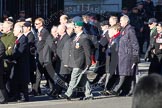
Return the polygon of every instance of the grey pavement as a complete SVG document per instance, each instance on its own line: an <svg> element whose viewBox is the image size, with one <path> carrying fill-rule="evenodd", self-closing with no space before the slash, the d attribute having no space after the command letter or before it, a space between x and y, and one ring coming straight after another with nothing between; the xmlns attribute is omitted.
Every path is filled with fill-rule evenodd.
<svg viewBox="0 0 162 108"><path fill-rule="evenodd" d="M75 100L71 101L67 101L63 99L61 100L54 100L38 101L34 102L20 103L12 103L4 105L0 105L0 108L131 108L131 104L132 98L130 97L99 97L94 100L82 101Z"/></svg>

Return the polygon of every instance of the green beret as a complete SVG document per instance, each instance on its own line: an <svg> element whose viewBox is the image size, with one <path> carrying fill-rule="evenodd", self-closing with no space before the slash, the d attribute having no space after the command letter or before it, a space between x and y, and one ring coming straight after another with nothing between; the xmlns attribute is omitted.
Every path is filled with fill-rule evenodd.
<svg viewBox="0 0 162 108"><path fill-rule="evenodd" d="M75 26L83 26L83 22L81 21L77 21L76 23L75 21Z"/></svg>

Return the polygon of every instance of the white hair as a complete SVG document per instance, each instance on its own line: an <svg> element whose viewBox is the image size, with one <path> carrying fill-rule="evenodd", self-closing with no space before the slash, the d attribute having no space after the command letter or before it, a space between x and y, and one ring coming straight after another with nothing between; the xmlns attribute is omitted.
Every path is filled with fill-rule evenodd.
<svg viewBox="0 0 162 108"><path fill-rule="evenodd" d="M13 29L13 22L9 21L4 21L3 25L4 24L8 26L9 27L11 28L9 29Z"/></svg>
<svg viewBox="0 0 162 108"><path fill-rule="evenodd" d="M51 29L52 32L53 29L57 29L58 27L54 25L53 25Z"/></svg>
<svg viewBox="0 0 162 108"><path fill-rule="evenodd" d="M124 15L120 18L124 18L122 19L124 20L128 23L130 23L130 20L128 16L126 15Z"/></svg>
<svg viewBox="0 0 162 108"><path fill-rule="evenodd" d="M16 23L14 27L14 29L19 30L22 34L23 32L23 27L18 23Z"/></svg>

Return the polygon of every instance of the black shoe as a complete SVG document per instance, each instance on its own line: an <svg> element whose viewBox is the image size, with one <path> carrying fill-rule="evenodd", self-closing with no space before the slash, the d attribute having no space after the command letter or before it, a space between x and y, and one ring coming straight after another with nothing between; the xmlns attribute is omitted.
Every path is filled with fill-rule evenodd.
<svg viewBox="0 0 162 108"><path fill-rule="evenodd" d="M8 102L17 102L18 99L15 97L10 97L9 99L8 97Z"/></svg>
<svg viewBox="0 0 162 108"><path fill-rule="evenodd" d="M58 95L59 94L55 88L54 90L53 90L49 93L47 93L47 95L52 96Z"/></svg>
<svg viewBox="0 0 162 108"><path fill-rule="evenodd" d="M28 102L30 101L25 99L21 99L16 101L19 103L26 102Z"/></svg>
<svg viewBox="0 0 162 108"><path fill-rule="evenodd" d="M40 93L39 93L34 90L33 89L30 93L29 91L29 95L36 96L40 96L42 94Z"/></svg>
<svg viewBox="0 0 162 108"><path fill-rule="evenodd" d="M119 96L119 94L117 92L113 91L109 92L111 93L111 95Z"/></svg>
<svg viewBox="0 0 162 108"><path fill-rule="evenodd" d="M61 98L67 99L69 101L72 99L65 94L63 94L62 93Z"/></svg>
<svg viewBox="0 0 162 108"><path fill-rule="evenodd" d="M129 94L125 95L129 97L133 95L133 93L128 93Z"/></svg>
<svg viewBox="0 0 162 108"><path fill-rule="evenodd" d="M59 94L53 94L47 93L48 96L53 98L54 99L60 99Z"/></svg>
<svg viewBox="0 0 162 108"><path fill-rule="evenodd" d="M8 102L6 101L2 101L4 102L0 102L0 104L8 104Z"/></svg>
<svg viewBox="0 0 162 108"><path fill-rule="evenodd" d="M92 96L88 96L90 97L84 97L83 100L94 100L94 97Z"/></svg>

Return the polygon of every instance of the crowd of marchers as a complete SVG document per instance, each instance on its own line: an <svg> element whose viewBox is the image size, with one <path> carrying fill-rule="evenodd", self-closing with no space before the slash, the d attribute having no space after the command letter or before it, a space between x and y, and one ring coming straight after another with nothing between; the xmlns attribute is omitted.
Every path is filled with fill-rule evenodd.
<svg viewBox="0 0 162 108"><path fill-rule="evenodd" d="M101 95L132 96L136 82L136 76L138 73L138 64L140 61L140 56L145 53L145 60L151 62L149 69L149 74L156 73L161 74L162 72L161 68L162 64L161 60L162 56L162 22L158 22L151 12L153 11L147 11L152 8L152 2L149 2L147 5L141 2L129 12L128 12L127 8L123 8L122 13L118 16L112 15L107 19L99 22L93 14L85 14L81 16L77 16L70 18L66 15L60 15L60 24L52 26L51 31L48 31L45 26L45 19L39 17L35 19L33 24L32 18L25 18L23 12L21 17L15 23L11 17L6 18L3 23L0 23L0 99L0 103L3 104L10 102L26 102L30 101L30 96L36 96L43 95L40 85L43 76L48 83L44 86L48 88L47 95L56 99L63 99L71 100L74 96L74 93L78 87L84 88L84 94L78 93L75 97L82 97L81 100L91 100L95 98L92 91L91 85L98 84L104 89L98 93ZM93 81L89 81L87 77L87 72L92 65L96 68L92 71L97 74ZM146 40L147 44L147 51L143 51L143 45ZM31 83L31 90L27 87Z"/></svg>

